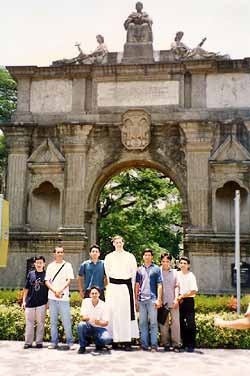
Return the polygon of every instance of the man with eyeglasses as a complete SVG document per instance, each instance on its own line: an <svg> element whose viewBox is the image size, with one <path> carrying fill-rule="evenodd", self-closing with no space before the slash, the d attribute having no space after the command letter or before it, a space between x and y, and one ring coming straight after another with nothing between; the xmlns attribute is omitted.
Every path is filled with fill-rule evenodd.
<svg viewBox="0 0 250 376"><path fill-rule="evenodd" d="M182 256L179 260L179 266L180 270L177 274L177 283L179 287L179 296L178 298L180 314L180 324L182 343L182 349L189 352L193 352L195 348L196 327L195 320L194 298L198 291L198 289L195 275L189 271L190 265L190 261L188 257Z"/></svg>
<svg viewBox="0 0 250 376"><path fill-rule="evenodd" d="M46 284L49 290L48 296L50 316L51 334L51 343L48 347L48 349L56 349L58 345L58 320L59 314L61 317L66 337L66 341L69 349L74 350L75 348L73 342L72 330L71 325L71 318L69 296L69 286L74 277L72 265L64 260L64 250L62 246L57 246L54 250L55 261L51 262L48 266L45 277Z"/></svg>

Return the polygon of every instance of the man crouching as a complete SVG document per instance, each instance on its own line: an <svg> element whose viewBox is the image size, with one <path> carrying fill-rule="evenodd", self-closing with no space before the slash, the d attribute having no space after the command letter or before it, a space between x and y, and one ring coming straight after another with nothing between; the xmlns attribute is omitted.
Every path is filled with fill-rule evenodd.
<svg viewBox="0 0 250 376"><path fill-rule="evenodd" d="M112 339L107 329L109 321L109 316L107 308L106 303L99 299L100 293L100 289L94 285L90 290L89 294L90 298L83 299L80 312L81 316L81 321L78 325L78 332L80 347L78 351L79 355L85 353L86 347L89 341L88 341L90 337L94 339L97 350L101 350L106 345L112 344Z"/></svg>

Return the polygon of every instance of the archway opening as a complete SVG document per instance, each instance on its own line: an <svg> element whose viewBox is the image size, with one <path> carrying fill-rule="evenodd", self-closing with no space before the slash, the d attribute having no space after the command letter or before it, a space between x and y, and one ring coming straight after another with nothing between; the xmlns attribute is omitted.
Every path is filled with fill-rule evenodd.
<svg viewBox="0 0 250 376"><path fill-rule="evenodd" d="M159 259L160 254L169 251L176 259L182 251L183 234L182 219L182 201L180 193L173 181L172 181L161 172L157 170L149 168L129 168L114 175L107 181L100 193L97 205L97 240L101 247L103 257L112 250L112 245L111 240L114 235L118 234L123 236L125 240L125 248L133 253L140 263L143 250L150 247L154 252L155 256L155 260Z"/></svg>

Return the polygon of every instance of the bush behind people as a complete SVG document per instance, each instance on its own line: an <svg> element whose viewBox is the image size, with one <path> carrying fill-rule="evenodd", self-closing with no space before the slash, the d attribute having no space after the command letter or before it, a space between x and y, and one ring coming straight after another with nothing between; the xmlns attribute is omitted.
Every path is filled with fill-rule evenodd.
<svg viewBox="0 0 250 376"><path fill-rule="evenodd" d="M250 341L249 330L237 330L221 329L214 327L213 323L215 312L211 312L207 313L196 313L197 333L197 347L202 348L227 348L250 349ZM0 305L0 340L17 340L24 341L25 320L23 311L18 304L13 304L8 306L4 305ZM77 324L79 323L80 313L80 307L72 307L71 311L73 335L76 342L78 341L77 334ZM47 313L45 328L45 335L44 337L45 341L49 342L50 338L49 313ZM235 319L237 314L225 312L221 316L225 319ZM59 340L65 342L63 327L61 323L59 326Z"/></svg>

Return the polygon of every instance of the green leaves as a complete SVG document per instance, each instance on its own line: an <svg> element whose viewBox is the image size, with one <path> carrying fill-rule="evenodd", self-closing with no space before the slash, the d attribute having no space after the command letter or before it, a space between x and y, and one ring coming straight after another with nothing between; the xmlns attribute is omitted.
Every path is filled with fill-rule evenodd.
<svg viewBox="0 0 250 376"><path fill-rule="evenodd" d="M0 68L0 124L6 122L10 121L11 114L13 113L16 107L17 96L16 83L12 78L9 73L5 68L1 67Z"/></svg>
<svg viewBox="0 0 250 376"><path fill-rule="evenodd" d="M179 253L179 246L182 241L181 214L181 201L179 192L172 181L166 177L160 172L146 168L140 169L131 169L123 171L118 175L114 176L105 186L100 194L98 206L98 226L99 242L104 256L112 250L111 239L117 233L123 236L126 242L125 248L133 253L136 257L138 262L141 262L141 256L144 248L151 247L156 253L155 261L161 253L169 250L173 255L177 257Z"/></svg>

